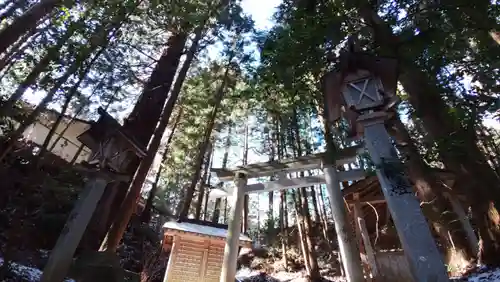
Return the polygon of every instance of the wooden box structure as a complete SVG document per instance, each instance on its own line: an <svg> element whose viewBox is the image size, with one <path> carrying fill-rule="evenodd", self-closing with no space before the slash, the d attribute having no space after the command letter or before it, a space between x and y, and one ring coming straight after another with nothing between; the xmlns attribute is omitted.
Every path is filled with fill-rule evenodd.
<svg viewBox="0 0 500 282"><path fill-rule="evenodd" d="M228 232L228 226L209 222L188 219L181 221L171 221L166 223L163 227L164 233L163 248L165 252L170 252L170 256L163 282L184 282L188 281L197 282L219 282L221 273L225 245ZM240 238L240 247L251 247L253 241L247 236L241 233Z"/></svg>

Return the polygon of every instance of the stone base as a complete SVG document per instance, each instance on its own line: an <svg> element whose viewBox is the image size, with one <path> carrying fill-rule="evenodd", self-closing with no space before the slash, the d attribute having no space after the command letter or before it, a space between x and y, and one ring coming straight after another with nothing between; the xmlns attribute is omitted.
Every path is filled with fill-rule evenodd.
<svg viewBox="0 0 500 282"><path fill-rule="evenodd" d="M81 255L75 262L70 272L69 276L78 282L107 282L140 281L139 275L122 269L120 265L120 259L115 253L99 252L90 252Z"/></svg>

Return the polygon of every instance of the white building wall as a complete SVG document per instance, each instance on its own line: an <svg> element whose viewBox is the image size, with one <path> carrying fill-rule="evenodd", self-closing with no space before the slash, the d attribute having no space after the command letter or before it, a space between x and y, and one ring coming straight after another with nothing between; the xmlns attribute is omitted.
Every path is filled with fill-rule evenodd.
<svg viewBox="0 0 500 282"><path fill-rule="evenodd" d="M78 151L81 144L77 139L77 137L91 126L89 124L77 121L72 123L68 129L64 134L63 138L60 138L52 151L56 155L70 162ZM50 124L45 119L41 119L29 127L24 133L25 138L39 145L42 145L46 138L50 130L46 124ZM60 124L56 130L56 132L49 145L50 149L54 143L68 124L69 120L66 120ZM79 163L88 159L91 152L89 148L85 147L84 148L74 163Z"/></svg>

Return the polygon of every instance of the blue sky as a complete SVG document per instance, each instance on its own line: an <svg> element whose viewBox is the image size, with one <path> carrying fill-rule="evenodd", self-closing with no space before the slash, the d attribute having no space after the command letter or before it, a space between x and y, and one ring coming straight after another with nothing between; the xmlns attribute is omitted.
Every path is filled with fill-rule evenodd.
<svg viewBox="0 0 500 282"><path fill-rule="evenodd" d="M242 0L242 7L245 13L251 15L256 24L256 28L261 29L268 29L272 27L272 23L271 18L275 11L277 6L283 1L280 0Z"/></svg>

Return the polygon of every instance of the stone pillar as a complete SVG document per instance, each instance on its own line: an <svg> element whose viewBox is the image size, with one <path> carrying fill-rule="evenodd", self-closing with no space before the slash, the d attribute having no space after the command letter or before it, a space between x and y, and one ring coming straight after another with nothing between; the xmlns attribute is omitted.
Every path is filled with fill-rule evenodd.
<svg viewBox="0 0 500 282"><path fill-rule="evenodd" d="M333 167L327 167L323 169L324 172L326 185L330 200L330 204L338 240L339 250L341 255L346 277L348 282L363 282L364 280L359 251L356 244L356 240L349 222L345 207L343 196L341 191L336 169Z"/></svg>
<svg viewBox="0 0 500 282"><path fill-rule="evenodd" d="M409 264L415 282L440 282L449 281L442 257L437 248L425 218L421 212L420 205L414 194L404 171L403 165L399 159L384 124L387 113L383 112L374 112L360 116L358 120L364 129L365 143L373 162L377 168L376 172L384 195Z"/></svg>
<svg viewBox="0 0 500 282"><path fill-rule="evenodd" d="M95 178L87 181L83 192L69 216L45 267L41 278L41 282L58 282L63 281L67 274L71 265L74 254L76 250L99 201L101 198L108 182L105 178Z"/></svg>
<svg viewBox="0 0 500 282"><path fill-rule="evenodd" d="M239 241L242 219L242 214L244 206L244 198L247 181L246 175L241 173L237 173L235 181L235 188L232 195L231 204L233 208L231 212L228 231L228 235L226 241L220 279L220 282L234 282L237 269L237 262L239 250Z"/></svg>

